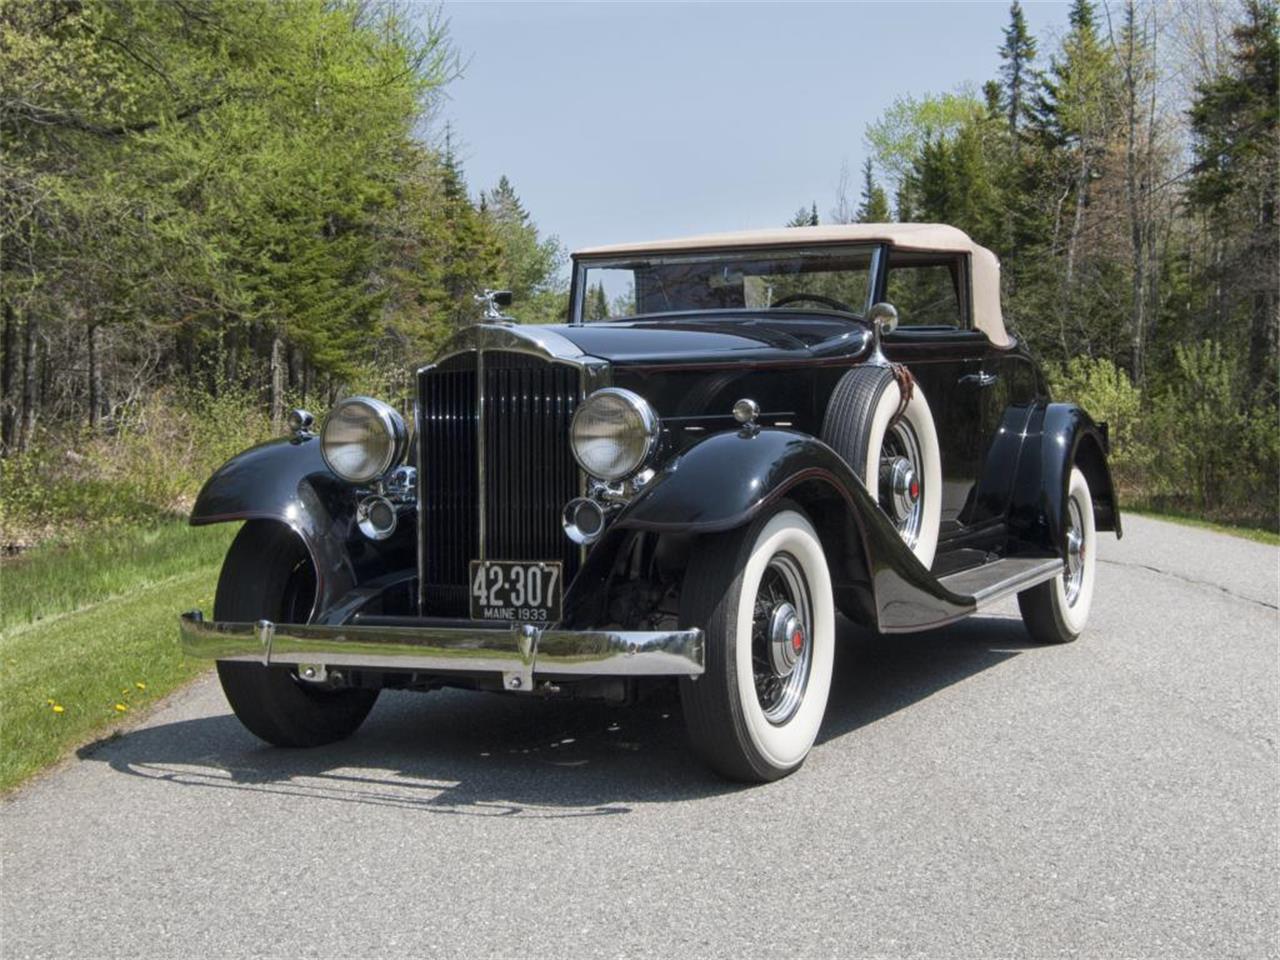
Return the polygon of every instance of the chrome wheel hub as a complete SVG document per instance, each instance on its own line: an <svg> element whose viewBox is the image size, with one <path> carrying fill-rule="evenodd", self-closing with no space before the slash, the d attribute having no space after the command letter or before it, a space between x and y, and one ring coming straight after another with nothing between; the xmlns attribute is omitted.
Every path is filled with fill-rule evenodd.
<svg viewBox="0 0 1280 960"><path fill-rule="evenodd" d="M912 462L902 455L883 459L881 466L881 485L885 489L891 513L895 521L900 523L910 517L912 511L920 498L920 485Z"/></svg>
<svg viewBox="0 0 1280 960"><path fill-rule="evenodd" d="M880 458L879 497L880 505L894 522L907 545L914 548L919 538L923 523L923 456L920 443L910 423L904 418L895 423L885 435Z"/></svg>
<svg viewBox="0 0 1280 960"><path fill-rule="evenodd" d="M789 677L806 648L807 640L805 629L793 605L788 601L774 607L769 624L769 648L770 664L777 677Z"/></svg>
<svg viewBox="0 0 1280 960"><path fill-rule="evenodd" d="M1078 501L1073 498L1069 501L1068 512L1068 525L1066 533L1066 569L1064 577L1064 590L1068 606L1074 606L1080 595L1084 577L1087 546L1085 542L1082 512Z"/></svg>
<svg viewBox="0 0 1280 960"><path fill-rule="evenodd" d="M812 606L806 579L799 563L790 553L780 552L771 559L761 578L755 599L752 626L752 670L757 699L766 720L775 725L783 725L793 717L803 701L812 661Z"/></svg>

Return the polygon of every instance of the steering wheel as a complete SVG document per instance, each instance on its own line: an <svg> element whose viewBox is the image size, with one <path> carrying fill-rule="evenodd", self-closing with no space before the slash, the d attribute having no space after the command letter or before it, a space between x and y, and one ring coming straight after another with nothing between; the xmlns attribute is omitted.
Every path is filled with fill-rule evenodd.
<svg viewBox="0 0 1280 960"><path fill-rule="evenodd" d="M770 305L770 309L776 309L800 301L809 301L819 303L840 311L848 313L856 313L851 307L836 299L813 293L800 292L786 296Z"/></svg>

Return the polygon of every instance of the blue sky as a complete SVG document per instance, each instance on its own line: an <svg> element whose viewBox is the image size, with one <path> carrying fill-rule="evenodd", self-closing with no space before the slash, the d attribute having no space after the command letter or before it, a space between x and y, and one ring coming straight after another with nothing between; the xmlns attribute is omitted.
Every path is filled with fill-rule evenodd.
<svg viewBox="0 0 1280 960"><path fill-rule="evenodd" d="M800 205L816 201L822 218L833 205L842 160L856 173L864 157L863 130L898 95L945 91L967 81L976 88L996 73L1001 32L1008 18L1008 0L989 3L602 3L590 4L455 2L443 6L456 45L467 61L464 76L452 84L436 125L450 122L473 193L506 173L544 233L555 233L569 248L712 231L782 225ZM1067 3L1025 3L1044 58L1066 21Z"/></svg>

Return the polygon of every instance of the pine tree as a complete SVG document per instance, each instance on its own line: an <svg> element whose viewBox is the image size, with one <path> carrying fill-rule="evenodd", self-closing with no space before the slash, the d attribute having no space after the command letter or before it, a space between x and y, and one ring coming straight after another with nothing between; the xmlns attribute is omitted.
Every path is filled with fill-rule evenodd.
<svg viewBox="0 0 1280 960"><path fill-rule="evenodd" d="M609 319L609 302L602 281L588 287L583 305L584 320L589 322Z"/></svg>
<svg viewBox="0 0 1280 960"><path fill-rule="evenodd" d="M503 175L494 189L482 192L480 212L493 231L501 247L497 284L512 291L516 307L512 313L525 322L550 322L557 319L567 305L566 294L560 275L565 257L558 240L554 237L543 239L507 177Z"/></svg>
<svg viewBox="0 0 1280 960"><path fill-rule="evenodd" d="M1276 280L1280 273L1280 254L1277 250L1277 184L1280 179L1280 130L1278 126L1277 89L1280 85L1280 44L1277 39L1277 7L1273 0L1248 0L1244 9L1245 20L1233 30L1231 60L1227 72L1200 85L1190 112L1196 166L1186 195L1190 206L1207 217L1210 229L1222 251L1221 261L1209 271L1215 286L1224 291L1226 302L1218 305L1219 321L1230 323L1236 303L1247 313L1249 389L1274 402L1277 392L1277 343L1280 338Z"/></svg>
<svg viewBox="0 0 1280 960"><path fill-rule="evenodd" d="M1007 119L1008 131L1017 153L1020 129L1027 107L1027 92L1033 80L1032 67L1036 52L1036 42L1028 30L1024 13L1019 0L1014 0L1010 8L1010 21L1004 32L1004 41L998 52L1001 60L1000 74L1002 81L1002 102Z"/></svg>
<svg viewBox="0 0 1280 960"><path fill-rule="evenodd" d="M789 228L798 227L815 226L819 225L819 217L815 201L809 208L801 206L791 220L784 225Z"/></svg>
<svg viewBox="0 0 1280 960"><path fill-rule="evenodd" d="M863 185L860 204L856 214L856 221L862 223L883 223L890 219L889 205L885 191L875 180L872 160L868 157L863 164Z"/></svg>
<svg viewBox="0 0 1280 960"><path fill-rule="evenodd" d="M471 201L464 174L452 148L452 137L446 134L445 150L438 160L436 174L440 187L440 223L424 253L424 267L432 277L433 292L429 296L433 312L450 326L458 326L477 319L480 311L472 299L485 288L496 286L500 270L502 247L490 223Z"/></svg>
<svg viewBox="0 0 1280 960"><path fill-rule="evenodd" d="M1096 284L1119 280L1112 268L1118 257L1129 255L1120 249L1107 249L1099 240L1100 221L1089 214L1093 197L1112 193L1113 184L1102 180L1108 175L1107 158L1117 152L1123 138L1122 75L1112 50L1102 43L1097 31L1095 9L1090 0L1073 0L1069 18L1071 27L1041 84L1027 131L1037 153L1024 172L1023 184L1040 196L1039 205L1047 219L1039 231L1047 236L1050 256L1062 255L1060 294L1049 306L1057 315L1059 342L1065 356L1094 341L1104 350L1118 352L1123 315L1099 308L1104 300ZM1129 299L1117 290L1107 293L1117 299ZM1081 280L1081 267L1087 262L1089 269ZM1074 336L1068 335L1068 323L1074 328Z"/></svg>
<svg viewBox="0 0 1280 960"><path fill-rule="evenodd" d="M914 214L919 220L952 224L964 230L981 244L998 248L1003 209L997 182L999 171L984 143L984 130L980 121L965 126L951 138L937 137L926 142L908 178L908 185L915 204Z"/></svg>

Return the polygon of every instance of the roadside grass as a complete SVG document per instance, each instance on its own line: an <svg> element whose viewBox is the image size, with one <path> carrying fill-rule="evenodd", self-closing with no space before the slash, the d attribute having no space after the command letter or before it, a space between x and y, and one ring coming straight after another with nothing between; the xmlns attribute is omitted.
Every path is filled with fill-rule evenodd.
<svg viewBox="0 0 1280 960"><path fill-rule="evenodd" d="M0 564L0 635L14 627L73 611L92 603L127 594L174 575L219 564L236 530L233 524L194 528L176 519L170 522L146 526L114 525L89 530L76 539L46 542Z"/></svg>
<svg viewBox="0 0 1280 960"><path fill-rule="evenodd" d="M1272 546L1280 546L1280 533L1264 528L1224 524L1185 514L1144 507L1126 507L1122 504L1122 513L1130 513L1229 535Z"/></svg>
<svg viewBox="0 0 1280 960"><path fill-rule="evenodd" d="M7 791L86 740L107 731L206 669L207 664L185 661L178 648L176 617L182 610L211 607L220 560L235 531L230 527L192 529L178 523L150 529L114 528L83 542L43 545L0 567L0 607L3 611L0 632L0 791Z"/></svg>

